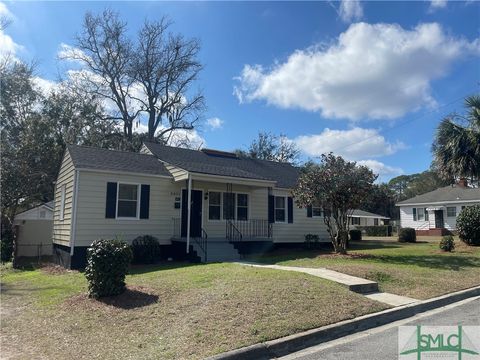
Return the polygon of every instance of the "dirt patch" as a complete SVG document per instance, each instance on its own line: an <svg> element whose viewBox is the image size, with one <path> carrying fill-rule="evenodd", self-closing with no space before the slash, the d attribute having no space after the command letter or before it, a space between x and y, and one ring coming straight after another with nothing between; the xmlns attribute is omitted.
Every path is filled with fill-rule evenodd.
<svg viewBox="0 0 480 360"><path fill-rule="evenodd" d="M39 268L41 272L42 272L49 275L61 275L73 272L76 272L76 270L69 270L59 265L54 264L50 263L43 263L45 264L40 264Z"/></svg>
<svg viewBox="0 0 480 360"><path fill-rule="evenodd" d="M133 309L147 306L159 302L159 296L151 289L139 286L127 286L126 291L120 295L100 298L100 299L89 298L87 293L76 295L66 300L63 306L78 309L78 308L95 310L93 309L104 309L108 311L123 310Z"/></svg>
<svg viewBox="0 0 480 360"><path fill-rule="evenodd" d="M327 259L332 259L336 260L341 259L370 259L379 258L376 256L368 254L354 253L349 253L347 254L327 254L319 255L318 258Z"/></svg>

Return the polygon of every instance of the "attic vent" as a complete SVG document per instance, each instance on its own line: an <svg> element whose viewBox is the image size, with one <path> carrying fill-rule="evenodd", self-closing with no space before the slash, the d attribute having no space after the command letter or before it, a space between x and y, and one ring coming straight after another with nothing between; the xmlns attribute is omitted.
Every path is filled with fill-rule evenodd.
<svg viewBox="0 0 480 360"><path fill-rule="evenodd" d="M201 151L207 155L212 156L220 157L233 158L237 158L237 154L229 152L227 152L211 149L202 149Z"/></svg>

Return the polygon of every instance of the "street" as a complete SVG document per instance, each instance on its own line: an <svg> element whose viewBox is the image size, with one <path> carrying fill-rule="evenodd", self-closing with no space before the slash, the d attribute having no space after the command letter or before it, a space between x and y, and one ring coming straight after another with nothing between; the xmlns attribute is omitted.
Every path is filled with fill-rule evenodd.
<svg viewBox="0 0 480 360"><path fill-rule="evenodd" d="M397 342L398 326L415 325L446 325L450 326L463 325L480 325L480 296L453 304L386 325L348 336L322 344L279 358L283 360L315 360L319 359L326 360L394 360L398 359L397 350Z"/></svg>

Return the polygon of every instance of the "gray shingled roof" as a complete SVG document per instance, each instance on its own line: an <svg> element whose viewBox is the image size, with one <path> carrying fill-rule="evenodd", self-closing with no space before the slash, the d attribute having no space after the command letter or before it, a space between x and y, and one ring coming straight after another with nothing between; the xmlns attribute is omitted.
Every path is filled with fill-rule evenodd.
<svg viewBox="0 0 480 360"><path fill-rule="evenodd" d="M390 218L385 216L368 212L363 210L355 209L356 210L353 210L351 217L368 217L386 219L390 219Z"/></svg>
<svg viewBox="0 0 480 360"><path fill-rule="evenodd" d="M397 203L398 206L421 203L421 204L436 203L444 201L446 202L457 201L459 202L464 201L478 200L480 203L480 188L466 188L456 185L449 185L421 195L418 195L414 197Z"/></svg>
<svg viewBox="0 0 480 360"><path fill-rule="evenodd" d="M263 180L275 181L278 187L285 188L290 188L294 187L299 175L299 170L290 164L256 159L224 157L215 155L207 154L201 151L173 147L152 143L145 143L145 146L156 156L161 160L167 163L191 172L216 175Z"/></svg>
<svg viewBox="0 0 480 360"><path fill-rule="evenodd" d="M69 145L68 150L75 167L78 168L101 170L122 171L143 174L147 174L172 176L165 167L155 156L133 152L110 150L85 146Z"/></svg>

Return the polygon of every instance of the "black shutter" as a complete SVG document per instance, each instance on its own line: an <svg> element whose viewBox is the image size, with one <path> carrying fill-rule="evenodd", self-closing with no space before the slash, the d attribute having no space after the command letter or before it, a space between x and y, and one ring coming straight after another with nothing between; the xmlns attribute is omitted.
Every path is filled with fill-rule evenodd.
<svg viewBox="0 0 480 360"><path fill-rule="evenodd" d="M107 185L106 200L106 204L105 217L108 218L114 218L116 217L116 213L117 191L117 183L115 182L108 182Z"/></svg>
<svg viewBox="0 0 480 360"><path fill-rule="evenodd" d="M140 219L148 219L149 217L149 209L150 189L150 185L146 185L142 184L141 187L140 208Z"/></svg>
<svg viewBox="0 0 480 360"><path fill-rule="evenodd" d="M311 219L312 215L312 207L313 206L309 205L307 207L307 217L310 217Z"/></svg>
<svg viewBox="0 0 480 360"><path fill-rule="evenodd" d="M413 208L413 220L416 221L417 219L417 215L416 208Z"/></svg>
<svg viewBox="0 0 480 360"><path fill-rule="evenodd" d="M270 223L274 223L274 204L275 198L273 195L269 195L268 198L268 222Z"/></svg>
<svg viewBox="0 0 480 360"><path fill-rule="evenodd" d="M293 199L292 197L288 197L288 223L293 223Z"/></svg>

